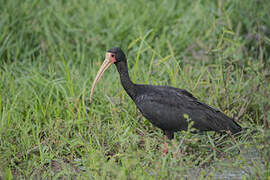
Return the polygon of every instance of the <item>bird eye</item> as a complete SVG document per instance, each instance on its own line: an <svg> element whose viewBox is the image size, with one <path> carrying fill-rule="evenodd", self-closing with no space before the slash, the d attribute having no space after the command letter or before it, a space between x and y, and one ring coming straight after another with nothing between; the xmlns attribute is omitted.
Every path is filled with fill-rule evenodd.
<svg viewBox="0 0 270 180"><path fill-rule="evenodd" d="M115 55L113 54L111 54L111 57L115 57Z"/></svg>

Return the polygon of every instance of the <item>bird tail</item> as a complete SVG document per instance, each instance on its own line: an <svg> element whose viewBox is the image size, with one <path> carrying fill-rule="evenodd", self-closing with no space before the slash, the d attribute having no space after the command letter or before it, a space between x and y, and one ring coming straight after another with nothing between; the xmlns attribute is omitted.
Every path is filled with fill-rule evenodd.
<svg viewBox="0 0 270 180"><path fill-rule="evenodd" d="M240 125L233 120L232 121L233 125L231 126L230 126L229 130L230 130L232 134L236 134L242 131L243 129Z"/></svg>
<svg viewBox="0 0 270 180"><path fill-rule="evenodd" d="M240 136L243 135L247 134L248 136L253 135L259 132L258 130L250 128L245 127L243 128L239 125L237 123L238 127L239 128L230 129L231 134L237 137L240 135Z"/></svg>

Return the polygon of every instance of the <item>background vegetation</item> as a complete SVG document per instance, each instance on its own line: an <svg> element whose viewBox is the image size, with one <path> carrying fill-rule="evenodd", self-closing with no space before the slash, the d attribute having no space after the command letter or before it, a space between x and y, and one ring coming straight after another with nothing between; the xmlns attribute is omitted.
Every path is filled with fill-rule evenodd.
<svg viewBox="0 0 270 180"><path fill-rule="evenodd" d="M2 0L0 9L0 176L4 179L21 178L72 177L90 179L142 179L241 178L270 178L269 158L270 154L270 134L268 130L270 123L270 67L270 0L203 0L190 1L180 0L164 1L102 0L98 1L78 0L47 0L43 1L35 0ZM106 50L119 45L127 54L131 77L134 82L168 85L186 89L203 101L221 110L238 121L242 126L251 128L237 139L212 133L201 135L179 132L169 146L169 154L161 155L164 142L162 132L144 119L121 87L118 74L114 67L108 70L96 88L93 104L89 104L89 95L92 82L104 58ZM258 133L252 135L252 129L257 129Z"/></svg>

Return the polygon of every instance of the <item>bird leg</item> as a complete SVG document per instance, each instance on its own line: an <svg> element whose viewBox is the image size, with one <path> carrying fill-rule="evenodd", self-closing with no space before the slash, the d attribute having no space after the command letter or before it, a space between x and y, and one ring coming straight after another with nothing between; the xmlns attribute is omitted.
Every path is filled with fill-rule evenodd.
<svg viewBox="0 0 270 180"><path fill-rule="evenodd" d="M163 155L166 155L168 152L168 142L167 142L169 138L169 140L173 139L174 135L174 133L173 132L164 130L165 131L163 131L165 135L164 138L164 144L163 151Z"/></svg>
<svg viewBox="0 0 270 180"><path fill-rule="evenodd" d="M162 153L163 151L162 155L163 154L164 157L168 152L168 144L167 140L168 140L167 136L164 136L164 145Z"/></svg>

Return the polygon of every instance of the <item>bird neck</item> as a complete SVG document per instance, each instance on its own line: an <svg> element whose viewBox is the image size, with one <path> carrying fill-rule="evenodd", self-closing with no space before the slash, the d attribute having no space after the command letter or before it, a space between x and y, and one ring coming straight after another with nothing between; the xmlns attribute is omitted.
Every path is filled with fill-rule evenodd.
<svg viewBox="0 0 270 180"><path fill-rule="evenodd" d="M134 99L136 94L135 91L135 85L131 80L129 76L127 63L123 61L120 62L116 64L116 66L118 71L120 75L120 77L121 83L123 87L129 96L133 99Z"/></svg>

